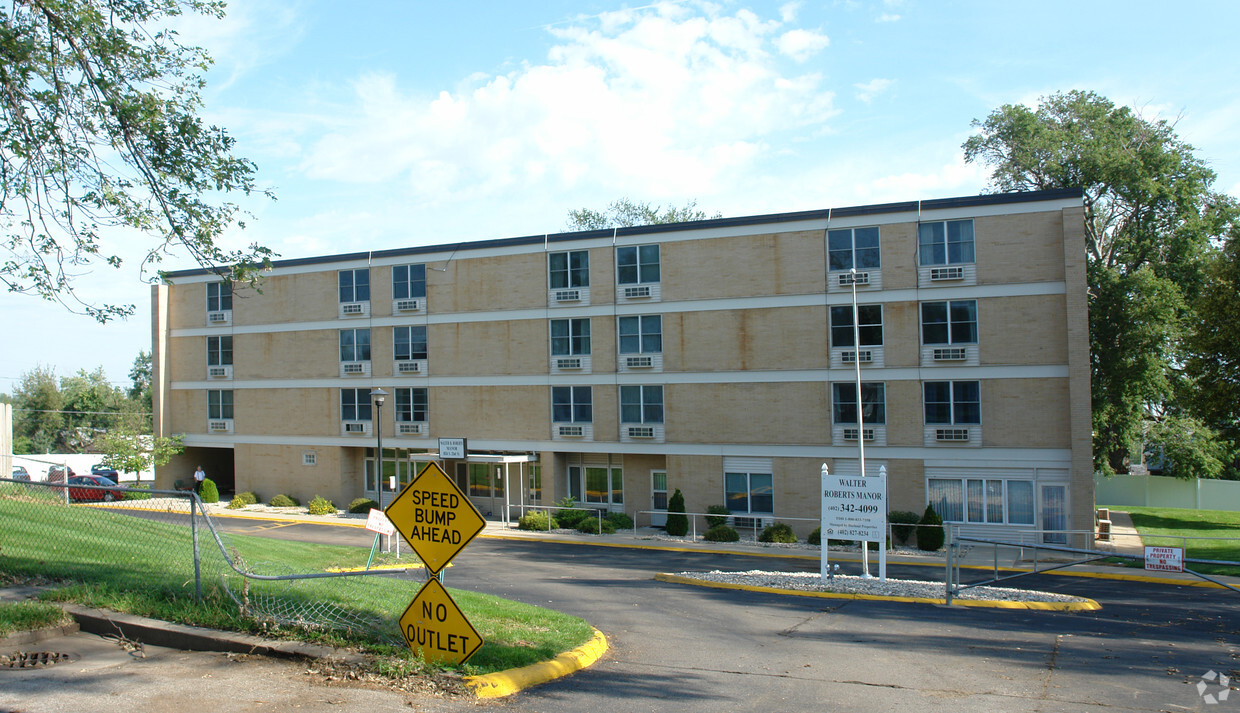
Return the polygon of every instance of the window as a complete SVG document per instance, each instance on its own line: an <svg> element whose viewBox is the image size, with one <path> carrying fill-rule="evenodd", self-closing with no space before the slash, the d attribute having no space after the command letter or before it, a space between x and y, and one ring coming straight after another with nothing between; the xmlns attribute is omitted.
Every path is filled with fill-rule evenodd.
<svg viewBox="0 0 1240 713"><path fill-rule="evenodd" d="M340 360L344 362L370 361L370 329L343 329L339 330Z"/></svg>
<svg viewBox="0 0 1240 713"><path fill-rule="evenodd" d="M661 320L661 315L622 316L618 319L619 339L619 354L648 354L661 353L662 349Z"/></svg>
<svg viewBox="0 0 1240 713"><path fill-rule="evenodd" d="M491 489L492 484L491 477L492 469L489 464L472 463L468 464L469 478L469 495L473 497L491 497L492 494Z"/></svg>
<svg viewBox="0 0 1240 713"><path fill-rule="evenodd" d="M848 424L857 423L857 400L855 383L833 383L833 419L835 424ZM866 425L885 424L885 385L881 383L862 383L863 420Z"/></svg>
<svg viewBox="0 0 1240 713"><path fill-rule="evenodd" d="M394 266L392 274L393 284L393 299L421 298L426 296L425 265L420 264L402 265Z"/></svg>
<svg viewBox="0 0 1240 713"><path fill-rule="evenodd" d="M883 342L882 319L882 305L859 305L858 309L860 342L862 346L881 346ZM831 343L833 347L854 347L853 308L849 306L834 306L830 308L831 330Z"/></svg>
<svg viewBox="0 0 1240 713"><path fill-rule="evenodd" d="M370 300L369 287L369 268L351 270L342 270L338 272L339 290L339 299L340 303L364 302Z"/></svg>
<svg viewBox="0 0 1240 713"><path fill-rule="evenodd" d="M207 312L227 311L232 309L232 290L230 285L226 283L221 282L219 283L209 283L206 285L207 295Z"/></svg>
<svg viewBox="0 0 1240 713"><path fill-rule="evenodd" d="M726 472L725 477L725 502L729 510L734 513L773 513L773 478L772 474L754 473Z"/></svg>
<svg viewBox="0 0 1240 713"><path fill-rule="evenodd" d="M879 227L832 230L828 232L829 271L848 271L855 267L858 271L880 268Z"/></svg>
<svg viewBox="0 0 1240 713"><path fill-rule="evenodd" d="M929 478L928 482L929 502L944 521L998 524L1034 525L1033 482L1028 480L1009 480L990 478Z"/></svg>
<svg viewBox="0 0 1240 713"><path fill-rule="evenodd" d="M589 287L589 268L588 251L578 251L549 253L549 280L551 289L559 289L583 287Z"/></svg>
<svg viewBox="0 0 1240 713"><path fill-rule="evenodd" d="M207 337L207 360L208 366L219 366L230 365L233 363L232 352L232 336Z"/></svg>
<svg viewBox="0 0 1240 713"><path fill-rule="evenodd" d="M558 386L552 388L552 421L559 423L592 423L592 387L586 386Z"/></svg>
<svg viewBox="0 0 1240 713"><path fill-rule="evenodd" d="M234 418L233 397L233 390L208 390L207 394L208 406L208 419L212 419L225 420Z"/></svg>
<svg viewBox="0 0 1240 713"><path fill-rule="evenodd" d="M582 356L591 354L590 335L590 320L586 318L550 320L551 355L556 356Z"/></svg>
<svg viewBox="0 0 1240 713"><path fill-rule="evenodd" d="M370 390L365 388L356 389L341 389L341 421L371 421L371 403Z"/></svg>
<svg viewBox="0 0 1240 713"><path fill-rule="evenodd" d="M529 494L531 501L541 501L542 488L541 485L541 466L535 465L529 466Z"/></svg>
<svg viewBox="0 0 1240 713"><path fill-rule="evenodd" d="M622 385L620 389L621 423L660 424L664 422L663 394L663 385L650 385L636 386Z"/></svg>
<svg viewBox="0 0 1240 713"><path fill-rule="evenodd" d="M980 389L978 381L926 382L924 386L924 401L925 421L926 425L969 425L980 424Z"/></svg>
<svg viewBox="0 0 1240 713"><path fill-rule="evenodd" d="M919 225L919 252L921 265L936 265L965 264L974 262L974 228L972 220L925 222Z"/></svg>
<svg viewBox="0 0 1240 713"><path fill-rule="evenodd" d="M424 388L396 388L394 392L395 410L394 410L396 422L426 422L428 418L428 390Z"/></svg>
<svg viewBox="0 0 1240 713"><path fill-rule="evenodd" d="M394 328L394 358L398 361L422 360L427 359L427 326L404 326Z"/></svg>
<svg viewBox="0 0 1240 713"><path fill-rule="evenodd" d="M632 284L655 283L660 281L660 250L658 245L642 245L621 247L617 248L617 284Z"/></svg>
<svg viewBox="0 0 1240 713"><path fill-rule="evenodd" d="M622 470L618 467L594 466L585 466L584 471L584 502L588 504L623 504L623 477Z"/></svg>
<svg viewBox="0 0 1240 713"><path fill-rule="evenodd" d="M964 300L960 301L922 303L921 309L923 344L976 344L978 340L977 325L977 307L976 300Z"/></svg>

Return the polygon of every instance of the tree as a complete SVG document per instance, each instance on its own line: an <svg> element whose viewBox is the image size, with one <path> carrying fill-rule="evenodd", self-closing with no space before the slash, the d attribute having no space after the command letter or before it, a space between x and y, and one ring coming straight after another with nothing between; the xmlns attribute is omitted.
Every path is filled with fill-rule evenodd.
<svg viewBox="0 0 1240 713"><path fill-rule="evenodd" d="M1190 312L1188 306L1205 284L1205 268L1212 254L1211 240L1221 234L1229 202L1210 190L1216 175L1176 135L1173 125L1164 120L1151 121L1092 92L1074 91L1044 97L1036 110L1020 105L1004 105L973 125L981 130L963 144L966 161L981 161L992 168L990 188L999 192L1078 187L1084 190L1086 254L1089 295L1095 466L1105 473L1125 469L1129 454L1139 447L1150 407L1171 408L1184 356L1178 341Z"/></svg>
<svg viewBox="0 0 1240 713"><path fill-rule="evenodd" d="M128 427L107 430L95 442L95 446L103 455L102 462L108 466L122 472L139 474L155 466L162 466L184 450L181 434L170 437L153 437L145 433L145 429L133 428L131 421Z"/></svg>
<svg viewBox="0 0 1240 713"><path fill-rule="evenodd" d="M1240 224L1233 222L1229 227L1227 239L1219 256L1210 267L1206 284L1194 305L1193 320L1188 337L1189 357L1186 363L1186 371L1192 378L1197 390L1195 401L1197 411L1209 425L1216 429L1230 442L1233 452L1240 446L1240 322L1235 318L1240 312Z"/></svg>
<svg viewBox="0 0 1240 713"><path fill-rule="evenodd" d="M87 450L101 434L119 426L118 420L129 405L122 391L110 383L103 368L98 366L92 373L81 368L74 376L62 378L60 384L65 421L65 428L61 435L60 450L74 452Z"/></svg>
<svg viewBox="0 0 1240 713"><path fill-rule="evenodd" d="M60 439L65 426L64 416L61 412L63 401L54 371L51 367L40 366L23 373L12 395L12 403L14 407L14 452L24 454L49 453L59 449Z"/></svg>
<svg viewBox="0 0 1240 713"><path fill-rule="evenodd" d="M667 508L668 512L665 523L665 530L668 535L677 536L683 536L688 533L688 519L686 514L684 497L677 487L669 500Z"/></svg>
<svg viewBox="0 0 1240 713"><path fill-rule="evenodd" d="M141 273L157 268L164 257L179 248L229 279L253 282L274 253L255 244L244 251L226 251L216 239L233 224L243 227L237 205L221 198L232 192L248 194L255 190L253 163L232 155L234 140L223 128L207 125L200 119L202 76L211 60L203 49L180 45L175 31L159 28L164 21L187 12L222 18L224 3L215 0L13 0L0 8L0 232L0 280L11 291L36 294L103 321L134 313L133 305L91 304L77 297L74 276L94 264L120 268L122 259L110 238L135 230L155 238L141 264Z"/></svg>
<svg viewBox="0 0 1240 713"><path fill-rule="evenodd" d="M148 414L152 412L152 387L153 379L152 356L151 352L145 351L140 351L129 373L131 381L131 386L127 393L128 398L143 411Z"/></svg>
<svg viewBox="0 0 1240 713"><path fill-rule="evenodd" d="M660 212L662 207L645 202L634 202L626 197L609 204L602 212L589 209L570 210L565 231L581 231L633 226L696 221L722 217L717 211L713 216L697 209L695 200L689 201L683 208L669 207Z"/></svg>

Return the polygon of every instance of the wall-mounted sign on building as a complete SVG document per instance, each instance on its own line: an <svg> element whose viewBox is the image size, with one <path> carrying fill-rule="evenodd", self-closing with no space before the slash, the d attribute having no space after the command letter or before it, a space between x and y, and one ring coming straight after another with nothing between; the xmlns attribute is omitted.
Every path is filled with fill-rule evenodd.
<svg viewBox="0 0 1240 713"><path fill-rule="evenodd" d="M440 458L446 460L450 459L457 460L465 459L467 455L467 439L463 438L438 438L438 448Z"/></svg>

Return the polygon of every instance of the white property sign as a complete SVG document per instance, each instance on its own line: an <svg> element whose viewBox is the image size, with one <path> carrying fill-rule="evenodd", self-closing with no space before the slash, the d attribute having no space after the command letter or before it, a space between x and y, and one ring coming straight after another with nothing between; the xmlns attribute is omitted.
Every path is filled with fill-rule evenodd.
<svg viewBox="0 0 1240 713"><path fill-rule="evenodd" d="M370 509L365 529L380 534L390 537L396 532L395 528L388 519L383 511L374 508Z"/></svg>
<svg viewBox="0 0 1240 713"><path fill-rule="evenodd" d="M886 542L886 475L877 476L851 476L829 475L822 478L822 509L821 536L824 542L828 539L857 540Z"/></svg>
<svg viewBox="0 0 1240 713"><path fill-rule="evenodd" d="M1184 548L1145 546L1145 570L1150 571L1177 572L1183 572Z"/></svg>
<svg viewBox="0 0 1240 713"><path fill-rule="evenodd" d="M445 459L461 460L467 458L467 439L463 438L438 438L438 447L440 458Z"/></svg>

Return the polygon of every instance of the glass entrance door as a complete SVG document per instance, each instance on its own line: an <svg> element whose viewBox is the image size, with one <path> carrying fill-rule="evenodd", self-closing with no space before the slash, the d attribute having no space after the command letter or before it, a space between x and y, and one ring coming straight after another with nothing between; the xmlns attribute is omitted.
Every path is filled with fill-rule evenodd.
<svg viewBox="0 0 1240 713"><path fill-rule="evenodd" d="M667 484L667 473L663 471L651 471L651 509L656 512L651 513L651 527L662 527L666 526L668 497Z"/></svg>
<svg viewBox="0 0 1240 713"><path fill-rule="evenodd" d="M1067 539L1066 531L1067 527L1066 485L1041 485L1043 542L1049 544L1067 544Z"/></svg>

